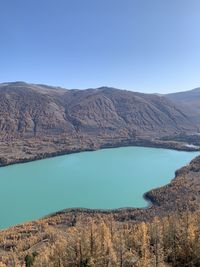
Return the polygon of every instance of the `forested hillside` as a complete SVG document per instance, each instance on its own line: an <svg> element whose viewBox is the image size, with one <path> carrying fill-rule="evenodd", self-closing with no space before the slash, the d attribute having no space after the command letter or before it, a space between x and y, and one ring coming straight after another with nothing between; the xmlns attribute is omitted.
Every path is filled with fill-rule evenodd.
<svg viewBox="0 0 200 267"><path fill-rule="evenodd" d="M1 251L1 267L8 266L25 266L58 267L109 267L163 267L200 266L200 210L192 214L187 212L182 214L172 215L162 218L156 218L150 222L138 222L127 221L123 222L115 221L112 216L101 215L85 216L79 217L76 223L67 226L63 216L52 217L49 221L45 220L41 222L22 225L0 233Z"/></svg>

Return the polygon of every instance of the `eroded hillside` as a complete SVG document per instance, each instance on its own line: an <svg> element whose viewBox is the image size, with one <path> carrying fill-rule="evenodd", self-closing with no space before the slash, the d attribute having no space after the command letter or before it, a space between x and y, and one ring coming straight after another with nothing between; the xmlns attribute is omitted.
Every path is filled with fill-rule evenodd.
<svg viewBox="0 0 200 267"><path fill-rule="evenodd" d="M181 148L181 144L170 143L174 137L184 134L191 135L198 132L198 126L189 115L165 97L151 94L144 94L104 87L96 89L78 90L70 90L42 85L36 85L19 82L14 83L0 84L0 145L1 149L0 158L1 164L6 164L76 151L89 150L104 147L123 145L152 145L157 146ZM161 138L170 137L166 144Z"/></svg>

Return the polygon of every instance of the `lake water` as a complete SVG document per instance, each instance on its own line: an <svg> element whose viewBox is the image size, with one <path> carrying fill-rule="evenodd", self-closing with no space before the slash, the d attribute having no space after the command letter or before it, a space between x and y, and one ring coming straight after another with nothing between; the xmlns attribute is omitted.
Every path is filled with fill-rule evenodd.
<svg viewBox="0 0 200 267"><path fill-rule="evenodd" d="M92 152L85 152L62 156L21 164L14 165L0 168L0 228L5 228L12 225L35 219L48 214L65 208L78 207L108 209L126 207L143 207L148 204L143 198L143 194L149 190L167 184L174 176L175 170L186 164L196 156L199 155L199 152L183 152L165 149L136 147L125 147L121 148L105 149Z"/></svg>

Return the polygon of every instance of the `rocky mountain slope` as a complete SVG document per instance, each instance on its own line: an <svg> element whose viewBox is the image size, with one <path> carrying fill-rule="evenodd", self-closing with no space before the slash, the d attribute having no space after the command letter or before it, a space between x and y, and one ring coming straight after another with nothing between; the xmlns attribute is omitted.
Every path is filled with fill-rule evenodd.
<svg viewBox="0 0 200 267"><path fill-rule="evenodd" d="M196 131L197 128L191 120L170 101L161 96L137 93L109 88L103 88L83 90L67 90L38 85L34 85L18 82L19 83L0 84L0 118L1 140L8 138L24 138L48 136L54 136L62 134L70 135L78 133L84 133L89 135L98 134L111 134L118 135L122 134L127 135L161 136L169 133L172 134L182 131Z"/></svg>
<svg viewBox="0 0 200 267"><path fill-rule="evenodd" d="M16 82L14 83L6 83L0 84L0 143L1 151L0 155L1 163L5 164L19 160L27 160L59 153L64 153L73 151L77 151L121 144L137 144L138 140L145 140L149 142L160 139L166 136L176 136L183 133L192 134L197 133L199 129L198 125L192 116L179 107L172 101L163 96L151 94L144 94L111 88L103 87L97 89L77 90L69 90L50 86L29 84L22 82Z"/></svg>
<svg viewBox="0 0 200 267"><path fill-rule="evenodd" d="M196 120L196 122L200 123L200 88L195 88L195 89L187 91L175 93L167 94L166 97L170 100L172 101L188 114L189 113L192 118L193 116L193 120Z"/></svg>

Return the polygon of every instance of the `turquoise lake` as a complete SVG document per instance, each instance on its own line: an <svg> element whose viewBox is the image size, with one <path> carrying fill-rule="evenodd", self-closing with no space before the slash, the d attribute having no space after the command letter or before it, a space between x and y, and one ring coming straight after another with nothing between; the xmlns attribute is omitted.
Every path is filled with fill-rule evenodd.
<svg viewBox="0 0 200 267"><path fill-rule="evenodd" d="M120 148L106 149L91 152L85 152L56 157L22 164L18 164L0 168L0 229L5 228L15 224L37 219L50 213L67 208L77 207L109 209L125 207L144 207L149 204L143 199L143 194L149 190L167 184L174 176L175 170L189 163L200 152L183 152L165 149L137 147L124 147Z"/></svg>

